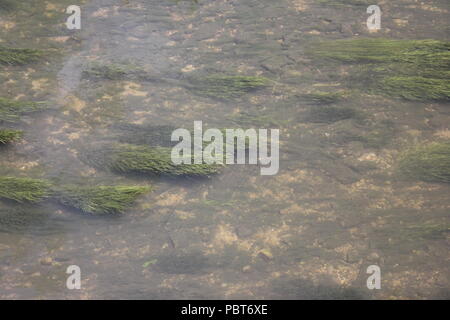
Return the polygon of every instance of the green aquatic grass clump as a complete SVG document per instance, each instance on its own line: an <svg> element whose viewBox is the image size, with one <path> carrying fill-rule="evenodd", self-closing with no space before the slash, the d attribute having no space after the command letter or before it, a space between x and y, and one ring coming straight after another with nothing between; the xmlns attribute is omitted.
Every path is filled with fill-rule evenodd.
<svg viewBox="0 0 450 320"><path fill-rule="evenodd" d="M0 46L0 65L25 65L37 61L43 54L41 50L33 49L11 48Z"/></svg>
<svg viewBox="0 0 450 320"><path fill-rule="evenodd" d="M137 66L129 64L118 64L114 63L104 64L96 63L91 65L88 69L83 71L83 76L87 78L92 78L114 80L119 80L130 79L128 80L137 79L145 79L147 73L143 70L139 69Z"/></svg>
<svg viewBox="0 0 450 320"><path fill-rule="evenodd" d="M317 43L307 51L315 58L339 61L346 63L367 66L360 73L356 73L356 80L371 87L375 87L375 92L408 100L425 101L435 100L444 101L450 100L450 86L448 80L450 76L450 42L433 40L395 40L375 38L365 39L329 41Z"/></svg>
<svg viewBox="0 0 450 320"><path fill-rule="evenodd" d="M9 122L15 122L19 120L20 116L41 110L45 108L43 103L23 101L17 101L5 98L0 97L0 121Z"/></svg>
<svg viewBox="0 0 450 320"><path fill-rule="evenodd" d="M227 100L240 97L247 93L269 86L270 80L266 78L257 76L238 76L216 75L213 75L202 78L191 78L187 88L199 95L211 98Z"/></svg>
<svg viewBox="0 0 450 320"><path fill-rule="evenodd" d="M404 153L399 160L399 169L402 174L408 177L428 182L437 182L450 183L450 142L436 142L425 145L418 146Z"/></svg>
<svg viewBox="0 0 450 320"><path fill-rule="evenodd" d="M4 129L0 129L0 145L10 143L18 140L22 138L23 134L23 131L18 130Z"/></svg>
<svg viewBox="0 0 450 320"><path fill-rule="evenodd" d="M429 100L443 101L450 100L450 79L437 79L420 77L416 76L417 77L389 77L382 80L379 85L380 91L388 94L392 96L396 96L401 97L407 100L414 100L418 101Z"/></svg>
<svg viewBox="0 0 450 320"><path fill-rule="evenodd" d="M83 158L87 163L100 169L106 168L119 173L128 174L146 174L155 175L178 176L205 177L218 172L220 166L216 165L202 164L183 164L177 165L172 162L171 153L172 148L158 147L151 147L128 144L117 144L103 147L98 150L94 150L87 152Z"/></svg>
<svg viewBox="0 0 450 320"><path fill-rule="evenodd" d="M18 202L38 202L43 200L51 195L51 185L48 181L44 180L27 178L5 177L0 177L0 198L4 198Z"/></svg>
<svg viewBox="0 0 450 320"><path fill-rule="evenodd" d="M344 107L340 107L325 106L321 107L317 107L309 110L303 121L315 123L333 123L338 121L360 117L360 113L356 110L352 108Z"/></svg>
<svg viewBox="0 0 450 320"><path fill-rule="evenodd" d="M75 208L85 213L94 214L114 214L121 213L131 205L135 201L137 197L151 190L151 187L139 186L103 186L89 187L67 186L57 193L57 201L66 206Z"/></svg>
<svg viewBox="0 0 450 320"><path fill-rule="evenodd" d="M313 55L318 57L325 58L351 63L405 63L413 65L417 68L421 67L432 68L449 68L450 64L450 42L433 40L395 40L379 38L365 38L361 39L342 40L319 42L307 51Z"/></svg>
<svg viewBox="0 0 450 320"><path fill-rule="evenodd" d="M345 93L341 92L332 92L318 91L317 91L309 93L303 94L300 95L300 99L308 104L317 105L323 105L332 104L337 102L341 100L345 97Z"/></svg>
<svg viewBox="0 0 450 320"><path fill-rule="evenodd" d="M149 186L106 186L84 187L69 185L58 187L46 180L26 178L6 177L0 177L0 198L7 199L22 203L26 202L37 203L49 199L79 210L86 213L97 214L108 214L121 213L133 203L137 197L151 190Z"/></svg>

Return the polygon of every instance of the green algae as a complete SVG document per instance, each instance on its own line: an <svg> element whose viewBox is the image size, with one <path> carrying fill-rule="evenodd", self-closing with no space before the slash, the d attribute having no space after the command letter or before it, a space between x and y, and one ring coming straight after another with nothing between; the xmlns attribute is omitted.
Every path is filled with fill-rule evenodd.
<svg viewBox="0 0 450 320"><path fill-rule="evenodd" d="M402 174L407 177L428 182L435 182L450 183L450 142L436 142L418 146L411 149L402 154L399 160L399 169Z"/></svg>
<svg viewBox="0 0 450 320"><path fill-rule="evenodd" d="M100 186L90 187L64 186L57 194L56 198L59 203L69 207L75 208L85 213L94 214L113 214L122 213L135 201L137 197L151 190L151 187L131 186Z"/></svg>
<svg viewBox="0 0 450 320"><path fill-rule="evenodd" d="M7 199L22 203L23 202L33 202L33 203L41 201L47 198L51 195L51 184L45 180L26 178L4 177L0 177L0 198Z"/></svg>
<svg viewBox="0 0 450 320"><path fill-rule="evenodd" d="M125 174L143 174L152 175L175 176L207 177L212 174L218 173L220 166L216 165L202 164L181 164L177 165L172 162L171 153L172 149L163 147L150 147L138 145L126 144L115 144L113 145L105 146L85 153L82 159L87 163L99 169L108 169L114 172Z"/></svg>
<svg viewBox="0 0 450 320"><path fill-rule="evenodd" d="M9 122L16 122L20 120L20 116L38 111L44 109L45 107L43 103L23 101L17 101L5 98L0 97L0 121Z"/></svg>
<svg viewBox="0 0 450 320"><path fill-rule="evenodd" d="M43 53L41 50L33 49L11 48L0 46L0 65L24 65L38 61L42 57Z"/></svg>
<svg viewBox="0 0 450 320"><path fill-rule="evenodd" d="M23 135L23 131L18 130L4 129L0 129L0 145L10 143L21 139Z"/></svg>

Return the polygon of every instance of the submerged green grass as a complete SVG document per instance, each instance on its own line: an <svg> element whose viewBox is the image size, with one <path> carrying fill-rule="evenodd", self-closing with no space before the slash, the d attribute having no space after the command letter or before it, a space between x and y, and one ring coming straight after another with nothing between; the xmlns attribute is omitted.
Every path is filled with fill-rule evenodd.
<svg viewBox="0 0 450 320"><path fill-rule="evenodd" d="M101 147L100 149L87 152L83 159L87 163L99 169L108 169L115 172L126 174L145 174L156 175L179 176L205 177L216 173L220 170L218 165L199 164L183 164L177 165L172 162L171 153L172 149L163 147L151 147L128 144L115 144Z"/></svg>
<svg viewBox="0 0 450 320"><path fill-rule="evenodd" d="M67 186L58 192L57 201L64 205L77 209L85 213L94 214L114 214L121 213L131 205L135 201L137 197L151 190L150 187L132 186L103 186L89 187Z"/></svg>
<svg viewBox="0 0 450 320"><path fill-rule="evenodd" d="M51 184L45 180L26 178L4 177L0 177L0 198L4 198L18 202L37 202L41 201L50 196L51 192Z"/></svg>
<svg viewBox="0 0 450 320"><path fill-rule="evenodd" d="M238 98L247 93L266 87L270 84L270 80L264 77L252 76L237 76L217 75L213 75L202 78L191 78L187 87L198 95L216 99L221 99L226 100L234 98Z"/></svg>
<svg viewBox="0 0 450 320"><path fill-rule="evenodd" d="M16 122L21 118L19 117L23 115L41 110L45 108L44 104L42 103L23 101L17 101L5 98L0 97L0 121L9 122Z"/></svg>
<svg viewBox="0 0 450 320"><path fill-rule="evenodd" d="M0 65L25 65L39 60L43 54L41 50L33 49L9 48L0 46Z"/></svg>
<svg viewBox="0 0 450 320"><path fill-rule="evenodd" d="M450 42L433 40L395 40L379 38L362 38L364 39L341 40L321 42L316 44L313 48L309 49L309 53L319 57L332 59L350 63L401 63L416 64L418 69L420 67L433 68L442 67L447 69L450 65Z"/></svg>
<svg viewBox="0 0 450 320"><path fill-rule="evenodd" d="M77 209L85 213L96 214L110 214L121 213L130 206L135 201L137 197L151 190L149 186L104 186L84 187L69 185L58 187L46 180L38 179L10 177L0 177L0 198L11 200L21 203L38 203L47 199L51 199L64 205L70 207Z"/></svg>
<svg viewBox="0 0 450 320"><path fill-rule="evenodd" d="M380 93L409 100L427 101L432 100L450 100L450 85L448 79L450 75L450 42L433 40L395 40L375 38L371 39L364 39L328 41L317 43L307 51L314 58L338 61L350 64L371 66L362 70L358 80L369 81L369 85Z"/></svg>
<svg viewBox="0 0 450 320"><path fill-rule="evenodd" d="M0 145L10 143L18 140L22 138L23 134L23 132L19 130L4 129L0 129Z"/></svg>
<svg viewBox="0 0 450 320"><path fill-rule="evenodd" d="M404 153L399 160L399 169L401 173L407 177L428 182L437 182L450 183L450 142L444 142L440 143L436 142L425 145L418 146Z"/></svg>
<svg viewBox="0 0 450 320"><path fill-rule="evenodd" d="M137 66L129 64L118 64L114 63L106 64L95 63L82 72L85 78L96 79L119 80L155 80L154 76L142 69Z"/></svg>
<svg viewBox="0 0 450 320"><path fill-rule="evenodd" d="M379 87L381 91L390 95L401 97L407 100L414 100L421 101L425 99L430 100L443 101L450 100L450 79L438 79L419 77L389 77L381 80Z"/></svg>

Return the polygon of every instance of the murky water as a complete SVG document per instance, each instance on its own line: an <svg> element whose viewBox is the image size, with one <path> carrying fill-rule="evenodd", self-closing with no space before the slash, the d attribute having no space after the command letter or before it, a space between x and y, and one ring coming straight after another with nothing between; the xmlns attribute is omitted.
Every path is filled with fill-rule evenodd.
<svg viewBox="0 0 450 320"><path fill-rule="evenodd" d="M390 120L388 142L377 149L358 141L342 142L340 133L364 134L367 128L350 119L329 123L312 123L304 120L310 106L298 95L316 90L347 90L357 88L344 79L349 71L346 66L325 66L308 58L306 51L313 41L373 36L365 28L366 6L356 5L337 6L318 1L288 0L205 1L135 0L91 0L82 2L82 30L66 30L64 9L74 1L33 1L30 9L24 5L0 14L0 38L6 45L50 49L43 63L22 67L2 67L1 72L0 96L48 102L52 109L24 118L20 126L26 132L24 141L0 150L0 174L48 178L56 183L154 185L155 191L138 199L136 205L119 217L93 217L50 203L23 206L8 202L0 202L0 297L29 299L64 298L130 299L243 298L249 299L344 298L382 299L449 298L449 185L406 181L395 174L396 158L405 147L415 142L449 139L449 103L410 102L356 92L335 105L360 109L376 127ZM280 128L280 172L274 176L260 176L258 166L226 166L220 174L205 180L180 179L172 180L117 175L92 168L80 160L87 147L122 136L124 123L139 125L166 125L191 128L196 119L213 128ZM449 1L383 1L383 28L376 36L398 39L428 39L449 40ZM189 76L216 73L266 76L274 82L270 87L228 102L199 96L181 85ZM85 78L82 71L97 63L131 64L152 75L151 80L104 80ZM67 266L79 265L82 273L82 290L66 289ZM382 271L382 290L367 290L367 266L379 265ZM427 226L444 226L441 232L428 231Z"/></svg>

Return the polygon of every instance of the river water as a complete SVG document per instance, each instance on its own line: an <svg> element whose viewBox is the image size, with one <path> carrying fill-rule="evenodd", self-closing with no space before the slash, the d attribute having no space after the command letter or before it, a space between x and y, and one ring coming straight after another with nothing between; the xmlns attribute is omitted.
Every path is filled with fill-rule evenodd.
<svg viewBox="0 0 450 320"><path fill-rule="evenodd" d="M313 299L410 299L449 298L449 232L429 235L422 227L449 224L450 185L405 181L395 174L396 157L408 144L449 138L450 109L447 103L418 103L356 93L337 104L362 110L375 123L392 122L388 144L374 149L358 141L339 143L329 138L342 131L361 134L366 129L348 119L327 125L301 121L309 107L298 94L319 90L354 90L343 78L349 72L346 66L328 67L309 59L305 50L315 41L375 36L397 39L428 39L449 40L449 1L378 1L383 9L383 28L375 35L366 30L366 5L332 5L333 1L291 0L206 0L192 1L150 0L101 0L79 1L82 11L82 30L67 30L65 8L74 1L35 0L0 14L0 39L8 45L49 50L44 62L24 67L4 67L1 71L0 96L48 102L51 109L25 118L20 125L26 133L23 142L0 150L0 174L44 178L63 183L153 185L155 191L140 198L124 215L113 217L91 217L52 203L25 206L0 201L0 209L6 222L0 222L0 297L4 299ZM280 170L276 176L260 176L258 166L236 165L225 167L220 174L204 180L180 179L174 180L121 176L95 169L79 160L84 147L115 139L120 130L118 124L188 126L199 120L215 128L280 128ZM270 87L231 101L222 101L196 95L177 83L192 75L218 73L264 76L272 80ZM95 80L85 78L82 71L96 63L132 64L159 78L175 81ZM72 264L81 268L81 290L66 289L66 268ZM366 268L378 264L382 273L382 290L368 290Z"/></svg>

